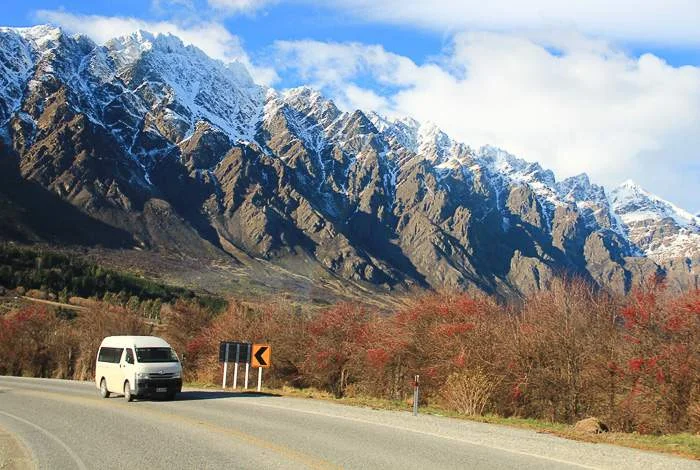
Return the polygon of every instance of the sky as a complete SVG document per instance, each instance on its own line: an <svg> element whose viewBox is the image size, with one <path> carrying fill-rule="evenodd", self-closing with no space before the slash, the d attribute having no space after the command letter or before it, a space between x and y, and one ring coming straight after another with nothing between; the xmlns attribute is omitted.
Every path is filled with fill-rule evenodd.
<svg viewBox="0 0 700 470"><path fill-rule="evenodd" d="M47 22L92 37L97 43L138 30L175 34L219 60L244 62L257 82L280 89L303 85L318 88L345 110L374 110L391 117L408 116L438 125L454 139L476 147L493 144L529 161L536 161L553 170L559 179L585 172L609 189L628 179L696 214L700 208L700 0L491 0L487 2L472 0L123 0L119 1L25 0L3 5L3 26L28 26Z"/></svg>

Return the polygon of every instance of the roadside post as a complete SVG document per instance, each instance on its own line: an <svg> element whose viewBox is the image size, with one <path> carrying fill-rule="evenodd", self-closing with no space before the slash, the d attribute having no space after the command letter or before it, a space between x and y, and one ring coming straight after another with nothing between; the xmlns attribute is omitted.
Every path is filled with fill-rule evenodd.
<svg viewBox="0 0 700 470"><path fill-rule="evenodd" d="M238 372L240 356L240 343L236 343L236 354L235 358L234 371L233 387L234 391L237 387L238 377Z"/></svg>
<svg viewBox="0 0 700 470"><path fill-rule="evenodd" d="M247 345L247 354L248 360L246 361L245 368L244 389L246 390L248 389L249 377L250 360L251 356L251 348L252 346L249 342Z"/></svg>
<svg viewBox="0 0 700 470"><path fill-rule="evenodd" d="M225 389L227 380L228 368L229 355L230 343L226 342L225 347L224 367L223 374L222 389Z"/></svg>
<svg viewBox="0 0 700 470"><path fill-rule="evenodd" d="M419 375L415 375L414 378L414 385L413 406L413 415L416 416L418 415L419 392Z"/></svg>

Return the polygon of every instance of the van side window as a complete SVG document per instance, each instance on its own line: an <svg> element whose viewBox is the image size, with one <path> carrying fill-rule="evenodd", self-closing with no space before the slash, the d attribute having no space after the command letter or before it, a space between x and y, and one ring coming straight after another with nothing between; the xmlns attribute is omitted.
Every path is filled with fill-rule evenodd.
<svg viewBox="0 0 700 470"><path fill-rule="evenodd" d="M133 351L131 348L127 348L129 349L126 349L126 353L125 362L129 364L134 364L134 356Z"/></svg>
<svg viewBox="0 0 700 470"><path fill-rule="evenodd" d="M101 347L98 353L98 362L115 363L119 363L120 361L123 350L123 348L119 348Z"/></svg>
<svg viewBox="0 0 700 470"><path fill-rule="evenodd" d="M98 362L111 362L111 352L108 350L112 348L101 347L99 351L98 356Z"/></svg>

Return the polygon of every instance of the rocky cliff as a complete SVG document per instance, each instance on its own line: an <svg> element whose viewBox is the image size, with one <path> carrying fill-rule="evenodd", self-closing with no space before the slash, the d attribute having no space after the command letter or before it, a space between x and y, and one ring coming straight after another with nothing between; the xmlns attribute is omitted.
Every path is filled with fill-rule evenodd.
<svg viewBox="0 0 700 470"><path fill-rule="evenodd" d="M654 273L668 273L678 287L698 286L699 219L627 182L609 195L584 174L558 182L552 172L493 147L476 149L455 141L435 126L406 118L392 121L369 111L344 111L309 87L278 92L255 84L241 63L224 64L173 37L141 32L97 45L84 36L72 36L48 25L22 29L0 28L0 163L2 170L0 237L28 241L116 246L206 258L223 254L234 264L256 259L311 278L319 275L384 292L413 287L475 289L507 295L545 288L555 274L577 275L622 293Z"/></svg>

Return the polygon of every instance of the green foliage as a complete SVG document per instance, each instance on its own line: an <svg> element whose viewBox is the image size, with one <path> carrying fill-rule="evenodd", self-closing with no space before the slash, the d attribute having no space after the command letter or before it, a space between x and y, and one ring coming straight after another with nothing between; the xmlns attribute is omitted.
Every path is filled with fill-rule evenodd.
<svg viewBox="0 0 700 470"><path fill-rule="evenodd" d="M59 300L65 302L71 296L102 299L106 302L116 305L126 306L135 311L140 311L148 318L159 319L162 303L171 303L179 299L193 301L214 312L219 312L225 308L226 300L209 295L201 296L190 290L160 283L131 274L110 270L98 265L86 262L77 256L47 251L16 247L9 244L0 244L0 285L12 289L22 286L27 289L36 289L57 293Z"/></svg>

